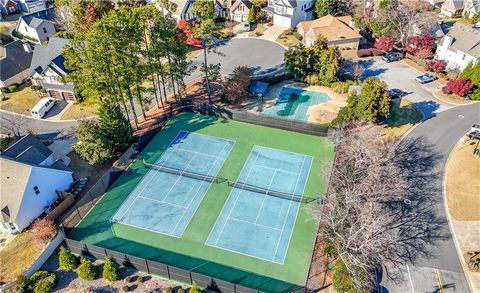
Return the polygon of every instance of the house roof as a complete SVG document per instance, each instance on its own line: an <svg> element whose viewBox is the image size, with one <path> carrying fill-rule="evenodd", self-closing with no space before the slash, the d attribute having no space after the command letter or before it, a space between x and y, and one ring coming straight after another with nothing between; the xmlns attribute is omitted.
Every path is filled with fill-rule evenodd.
<svg viewBox="0 0 480 293"><path fill-rule="evenodd" d="M55 15L54 11L51 7L50 9L46 9L25 15L20 18L22 20L30 27L37 28L42 22L47 21L53 22Z"/></svg>
<svg viewBox="0 0 480 293"><path fill-rule="evenodd" d="M33 164L39 164L49 157L53 152L41 142L31 134L28 134L23 137L14 144L1 153L2 156L21 162Z"/></svg>
<svg viewBox="0 0 480 293"><path fill-rule="evenodd" d="M450 50L458 50L480 59L480 29L464 25L457 22L450 30L447 35L453 38L452 42L450 46Z"/></svg>
<svg viewBox="0 0 480 293"><path fill-rule="evenodd" d="M309 34L313 34L315 39L321 35L329 41L343 39L360 38L361 36L358 32L351 28L348 24L352 18L349 16L335 17L331 15L326 15L326 16L310 21L306 21L300 22L297 27L302 29Z"/></svg>
<svg viewBox="0 0 480 293"><path fill-rule="evenodd" d="M29 68L32 58L32 53L26 52L23 46L23 42L20 40L18 40L8 44L4 47L1 47L5 50L0 60L0 80L4 81L20 73Z"/></svg>
<svg viewBox="0 0 480 293"><path fill-rule="evenodd" d="M1 211L0 215L2 221L15 222L28 182L33 168L31 165L25 164L6 158L0 157L0 163L2 167L0 170L0 181L2 188L1 187L0 205ZM16 170L13 173L12 170Z"/></svg>
<svg viewBox="0 0 480 293"><path fill-rule="evenodd" d="M236 0L230 8L230 11L233 11L242 3L248 8L252 7L251 6L251 2L248 0Z"/></svg>
<svg viewBox="0 0 480 293"><path fill-rule="evenodd" d="M44 72L47 68L52 63L59 67L66 73L70 73L64 66L64 59L61 55L64 47L68 42L68 39L59 38L55 37L51 37L47 45L37 45L34 51L30 66L30 72L36 72L40 74Z"/></svg>
<svg viewBox="0 0 480 293"><path fill-rule="evenodd" d="M449 1L445 1L442 5L443 8L452 11L457 11L463 9L464 1L465 0L447 0Z"/></svg>

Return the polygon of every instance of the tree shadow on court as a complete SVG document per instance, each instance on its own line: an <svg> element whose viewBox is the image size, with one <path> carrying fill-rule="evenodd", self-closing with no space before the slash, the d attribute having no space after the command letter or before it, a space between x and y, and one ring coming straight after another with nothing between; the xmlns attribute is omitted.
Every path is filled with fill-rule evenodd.
<svg viewBox="0 0 480 293"><path fill-rule="evenodd" d="M405 191L405 198L403 202L387 202L386 217L388 222L387 229L398 229L400 237L395 244L395 255L387 256L390 264L397 263L396 268L389 266L383 268L383 272L396 283L404 281L405 277L400 267L410 263L414 264L420 260L434 256L433 248L438 243L450 238L448 224L443 213L442 176L440 165L444 158L436 152L435 147L423 138L405 139L400 142L395 149L396 163L403 174L398 175L406 177L407 187Z"/></svg>

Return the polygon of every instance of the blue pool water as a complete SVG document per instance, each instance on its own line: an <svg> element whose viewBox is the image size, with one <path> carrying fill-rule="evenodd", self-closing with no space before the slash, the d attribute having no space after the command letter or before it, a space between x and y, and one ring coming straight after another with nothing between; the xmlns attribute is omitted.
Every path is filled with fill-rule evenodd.
<svg viewBox="0 0 480 293"><path fill-rule="evenodd" d="M308 107L320 104L330 100L330 98L326 93L307 91L299 88L287 87L283 87L275 104L275 105L263 111L262 115L270 116L283 119L306 121L308 120Z"/></svg>

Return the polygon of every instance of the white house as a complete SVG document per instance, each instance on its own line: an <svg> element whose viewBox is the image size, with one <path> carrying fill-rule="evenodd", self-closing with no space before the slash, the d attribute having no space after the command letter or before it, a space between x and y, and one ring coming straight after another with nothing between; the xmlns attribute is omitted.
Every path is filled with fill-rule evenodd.
<svg viewBox="0 0 480 293"><path fill-rule="evenodd" d="M34 12L43 10L47 8L46 2L48 2L45 0L14 0L19 6L22 11L28 13L32 13Z"/></svg>
<svg viewBox="0 0 480 293"><path fill-rule="evenodd" d="M35 40L37 42L42 43L49 40L49 38L55 34L56 32L55 26L53 21L55 16L53 9L48 9L22 16L17 23L16 31L23 35Z"/></svg>
<svg viewBox="0 0 480 293"><path fill-rule="evenodd" d="M31 135L27 135L4 151L0 156L0 182L2 187L0 191L0 229L9 233L16 233L20 232L30 225L33 221L48 209L58 198L57 192L67 190L73 183L72 172L64 165L62 161L54 161L52 151Z"/></svg>
<svg viewBox="0 0 480 293"><path fill-rule="evenodd" d="M0 0L0 21L1 19L1 14L9 15L12 14L18 13L20 12L20 8L18 4L18 3L13 0Z"/></svg>
<svg viewBox="0 0 480 293"><path fill-rule="evenodd" d="M273 24L281 26L288 28L293 28L297 26L301 21L311 20L313 18L314 2L313 0L268 0L268 5L263 9L272 20Z"/></svg>
<svg viewBox="0 0 480 293"><path fill-rule="evenodd" d="M469 62L476 64L480 59L480 29L464 25L457 22L444 37L440 42L436 49L435 58L445 60L447 63L447 69L461 71L466 67Z"/></svg>
<svg viewBox="0 0 480 293"><path fill-rule="evenodd" d="M235 0L228 8L228 10L230 18L234 21L241 22L247 21L249 12L251 6L251 2L248 0Z"/></svg>
<svg viewBox="0 0 480 293"><path fill-rule="evenodd" d="M60 100L75 100L74 91L76 86L72 83L64 82L64 78L71 70L66 69L64 63L65 59L62 55L63 48L68 42L68 40L63 38L51 37L49 43L46 45L36 45L30 67L30 72L32 76L32 84L43 87L47 91L50 96Z"/></svg>
<svg viewBox="0 0 480 293"><path fill-rule="evenodd" d="M462 12L464 5L464 0L446 0L441 6L441 14L442 14L448 17L454 17L458 15Z"/></svg>
<svg viewBox="0 0 480 293"><path fill-rule="evenodd" d="M32 50L30 44L22 42L21 40L18 40L8 44L4 47L0 47L0 88L7 87L13 84L17 83L21 83L26 80L30 77L30 72L29 68L31 63L32 57Z"/></svg>

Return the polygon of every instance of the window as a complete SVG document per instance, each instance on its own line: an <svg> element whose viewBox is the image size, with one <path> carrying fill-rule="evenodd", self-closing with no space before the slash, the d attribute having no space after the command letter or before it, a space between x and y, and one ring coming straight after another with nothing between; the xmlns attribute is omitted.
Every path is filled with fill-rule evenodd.
<svg viewBox="0 0 480 293"><path fill-rule="evenodd" d="M38 195L40 192L39 188L37 187L39 186L35 186L33 189L36 195Z"/></svg>
<svg viewBox="0 0 480 293"><path fill-rule="evenodd" d="M43 31L46 35L47 31L47 30L44 26Z"/></svg>
<svg viewBox="0 0 480 293"><path fill-rule="evenodd" d="M466 56L466 54L464 54L463 53L462 60L465 60Z"/></svg>

